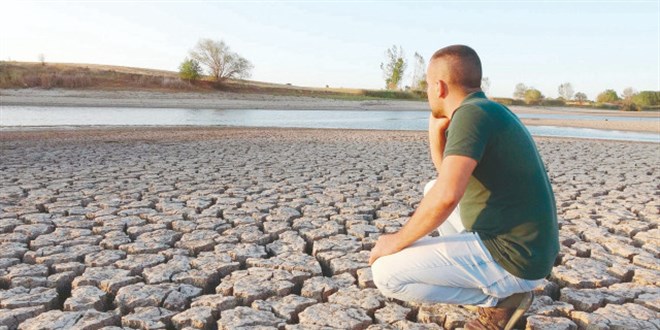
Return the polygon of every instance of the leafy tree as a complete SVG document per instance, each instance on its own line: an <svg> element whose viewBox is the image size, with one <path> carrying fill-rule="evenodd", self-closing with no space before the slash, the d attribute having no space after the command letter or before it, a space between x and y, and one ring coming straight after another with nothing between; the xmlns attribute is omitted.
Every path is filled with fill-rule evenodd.
<svg viewBox="0 0 660 330"><path fill-rule="evenodd" d="M488 92L490 88L491 83L489 78L487 77L483 77L481 81L481 88L484 93L488 93Z"/></svg>
<svg viewBox="0 0 660 330"><path fill-rule="evenodd" d="M574 94L574 90L572 86L569 82L568 82L561 84L558 88L558 92L559 96L568 101L572 99Z"/></svg>
<svg viewBox="0 0 660 330"><path fill-rule="evenodd" d="M216 81L221 82L230 78L246 78L250 76L250 72L253 67L249 61L238 54L231 51L229 47L222 41L217 41L209 39L200 39L194 49L190 51L190 58L196 61L208 70L209 75L213 77Z"/></svg>
<svg viewBox="0 0 660 330"><path fill-rule="evenodd" d="M637 92L631 87L627 87L629 88L624 89L622 95L623 99L627 101L631 101L633 97Z"/></svg>
<svg viewBox="0 0 660 330"><path fill-rule="evenodd" d="M423 57L419 53L415 52L414 57L414 69L412 77L412 90L426 90L426 63Z"/></svg>
<svg viewBox="0 0 660 330"><path fill-rule="evenodd" d="M528 89L528 88L525 84L521 83L518 83L515 87L514 93L513 94L514 98L519 99L523 99L525 98L525 94Z"/></svg>
<svg viewBox="0 0 660 330"><path fill-rule="evenodd" d="M524 95L524 99L527 104L534 105L538 104L542 101L544 97L540 91L536 89L532 88L528 88L530 89L527 89Z"/></svg>
<svg viewBox="0 0 660 330"><path fill-rule="evenodd" d="M602 92L597 96L596 101L600 103L613 103L619 101L620 99L616 92L617 91L611 90L613 89L609 89Z"/></svg>
<svg viewBox="0 0 660 330"><path fill-rule="evenodd" d="M190 82L198 79L201 75L202 71L201 67L197 61L193 59L185 59L179 67L179 75L181 79L186 80Z"/></svg>
<svg viewBox="0 0 660 330"><path fill-rule="evenodd" d="M586 101L588 100L587 95L585 93L581 92L577 92L575 95L575 100L579 102L579 104L581 104Z"/></svg>
<svg viewBox="0 0 660 330"><path fill-rule="evenodd" d="M642 91L632 96L632 101L636 104L642 107L656 106L660 105L660 91Z"/></svg>
<svg viewBox="0 0 660 330"><path fill-rule="evenodd" d="M391 48L386 50L386 62L380 64L380 67L383 72L384 77L386 82L386 87L391 90L399 88L399 86L403 78L405 70L407 66L407 62L404 58L403 50L401 46L397 48L395 45Z"/></svg>

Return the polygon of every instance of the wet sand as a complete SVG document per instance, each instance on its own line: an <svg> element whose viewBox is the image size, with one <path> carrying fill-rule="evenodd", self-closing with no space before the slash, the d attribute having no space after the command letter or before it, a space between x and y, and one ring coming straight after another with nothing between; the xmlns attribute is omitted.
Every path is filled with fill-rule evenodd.
<svg viewBox="0 0 660 330"><path fill-rule="evenodd" d="M437 304L409 304L384 298L375 290L366 258L379 234L396 231L408 219L421 199L423 185L434 176L424 132L229 128L82 128L0 132L0 252L0 329L87 326L91 329L120 326L138 329L165 327L193 329L255 327L297 329L458 329L476 314L460 306ZM658 329L660 325L660 241L658 144L548 138L536 138L556 195L560 226L561 254L549 279L535 291L536 300L519 329L611 329Z"/></svg>
<svg viewBox="0 0 660 330"><path fill-rule="evenodd" d="M0 89L0 103L4 105L53 106L128 107L206 109L261 109L284 110L329 110L428 111L428 103L421 101L391 100L353 100L322 98L222 92L202 93L176 92L116 91L70 90L54 89L50 90L34 89ZM628 121L533 119L523 119L526 125L575 127L628 131L660 133L660 111L626 112L607 110L552 107L532 107L510 106L511 110L518 114L545 114L610 116L626 118L633 117L647 118L650 120Z"/></svg>

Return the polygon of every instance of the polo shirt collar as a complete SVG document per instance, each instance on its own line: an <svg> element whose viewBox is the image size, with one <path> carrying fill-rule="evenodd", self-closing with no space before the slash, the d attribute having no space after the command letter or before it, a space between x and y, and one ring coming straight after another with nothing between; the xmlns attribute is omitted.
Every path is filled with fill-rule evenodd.
<svg viewBox="0 0 660 330"><path fill-rule="evenodd" d="M465 98L461 103L462 106L464 104L471 100L473 100L479 98L487 98L484 92L482 91L478 91L471 93L465 97Z"/></svg>

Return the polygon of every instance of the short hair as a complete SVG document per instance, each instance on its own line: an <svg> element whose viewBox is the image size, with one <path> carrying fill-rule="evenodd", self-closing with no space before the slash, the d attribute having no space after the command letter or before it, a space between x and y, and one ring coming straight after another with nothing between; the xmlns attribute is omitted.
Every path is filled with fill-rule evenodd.
<svg viewBox="0 0 660 330"><path fill-rule="evenodd" d="M474 49L464 45L452 45L440 49L435 52L431 58L431 61L438 59L449 59L449 82L467 89L477 88L481 88L482 72L481 62L478 55Z"/></svg>

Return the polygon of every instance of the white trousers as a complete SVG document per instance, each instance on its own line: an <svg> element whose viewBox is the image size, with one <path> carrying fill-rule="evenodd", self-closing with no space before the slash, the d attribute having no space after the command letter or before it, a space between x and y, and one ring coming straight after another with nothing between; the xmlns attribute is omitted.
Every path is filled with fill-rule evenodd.
<svg viewBox="0 0 660 330"><path fill-rule="evenodd" d="M504 298L516 293L531 291L544 280L528 280L519 278L509 273L494 260L477 233L465 231L457 208L438 229L441 237L425 237L415 242L408 247L394 254L382 257L375 261L372 266L373 279L377 287L385 296L402 300L429 303L447 303L488 307L495 306L500 298ZM425 186L425 194L435 182L431 181Z"/></svg>

